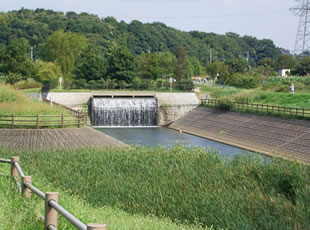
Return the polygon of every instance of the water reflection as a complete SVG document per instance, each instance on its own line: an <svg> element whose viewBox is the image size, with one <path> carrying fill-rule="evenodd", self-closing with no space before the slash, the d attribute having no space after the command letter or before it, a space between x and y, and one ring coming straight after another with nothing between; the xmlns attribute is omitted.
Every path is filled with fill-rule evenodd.
<svg viewBox="0 0 310 230"><path fill-rule="evenodd" d="M242 149L203 138L184 133L180 133L177 131L166 128L160 127L155 128L102 128L98 130L123 142L127 144L135 145L150 146L155 146L159 145L166 146L173 146L177 144L182 144L189 147L194 146L202 147L207 149L218 150L219 153L224 156L231 156L248 152Z"/></svg>

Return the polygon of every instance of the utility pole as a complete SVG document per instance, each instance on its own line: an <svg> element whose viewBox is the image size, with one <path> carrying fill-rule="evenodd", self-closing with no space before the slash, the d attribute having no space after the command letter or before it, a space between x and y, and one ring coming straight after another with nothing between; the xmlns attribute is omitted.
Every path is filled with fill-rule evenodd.
<svg viewBox="0 0 310 230"><path fill-rule="evenodd" d="M33 60L33 47L31 45L30 50L30 58L32 62Z"/></svg>
<svg viewBox="0 0 310 230"><path fill-rule="evenodd" d="M295 16L299 16L300 20L296 38L295 46L294 55L302 54L306 51L310 51L310 0L302 0L302 3L295 7L289 9ZM301 0L297 0L295 1L299 1Z"/></svg>
<svg viewBox="0 0 310 230"><path fill-rule="evenodd" d="M212 63L212 49L210 49L210 63Z"/></svg>

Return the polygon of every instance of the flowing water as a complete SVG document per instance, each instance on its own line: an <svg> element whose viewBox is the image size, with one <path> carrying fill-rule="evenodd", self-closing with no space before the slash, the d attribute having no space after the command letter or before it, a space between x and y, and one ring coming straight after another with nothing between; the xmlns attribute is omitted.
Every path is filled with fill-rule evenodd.
<svg viewBox="0 0 310 230"><path fill-rule="evenodd" d="M157 126L157 105L156 98L130 98L94 98L92 99L90 111L91 111L90 116L92 126L97 127L104 127L111 126L116 127L149 126Z"/></svg>

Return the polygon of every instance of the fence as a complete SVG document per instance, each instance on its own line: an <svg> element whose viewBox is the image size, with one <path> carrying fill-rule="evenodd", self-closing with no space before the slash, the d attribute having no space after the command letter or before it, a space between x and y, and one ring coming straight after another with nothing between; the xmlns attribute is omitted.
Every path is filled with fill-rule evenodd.
<svg viewBox="0 0 310 230"><path fill-rule="evenodd" d="M58 213L60 214L79 230L106 230L106 224L90 224L86 225L61 206L58 202L58 192L48 192L44 193L34 186L32 184L32 180L31 176L25 176L20 166L19 161L19 157L12 157L11 160L3 159L0 158L0 163L6 163L11 164L11 174L12 178L15 182L19 190L25 198L30 199L31 197L31 192L35 193L38 196L45 201L45 216L41 215L41 219L44 223L44 230L57 230L58 220ZM19 177L21 177L21 184Z"/></svg>
<svg viewBox="0 0 310 230"><path fill-rule="evenodd" d="M241 110L253 111L258 112L264 112L276 114L293 116L303 118L310 118L310 109L300 108L296 108L279 106L263 104L245 103L236 102L232 102L233 108L240 111ZM218 100L210 99L202 99L201 102L204 105L213 106L215 107L219 105L219 101Z"/></svg>
<svg viewBox="0 0 310 230"><path fill-rule="evenodd" d="M0 127L11 128L11 129L20 128L34 128L38 129L41 128L56 127L64 128L68 126L76 126L79 128L83 125L85 124L85 118L84 114L72 115L63 115L65 114L57 115L17 115L11 114L13 115L0 115Z"/></svg>

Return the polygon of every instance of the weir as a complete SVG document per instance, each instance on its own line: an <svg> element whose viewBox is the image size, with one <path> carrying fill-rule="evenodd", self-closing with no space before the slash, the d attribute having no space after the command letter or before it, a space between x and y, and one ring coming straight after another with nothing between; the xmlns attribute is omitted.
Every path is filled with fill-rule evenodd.
<svg viewBox="0 0 310 230"><path fill-rule="evenodd" d="M92 126L97 127L138 127L157 126L158 107L156 98L153 96L140 95L136 96L128 95L124 96L124 95L119 96L115 95L102 95L98 96L94 95L93 96L90 101L89 105L89 109L90 119Z"/></svg>

